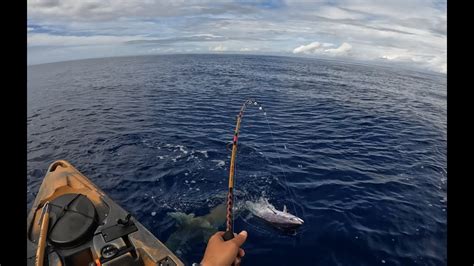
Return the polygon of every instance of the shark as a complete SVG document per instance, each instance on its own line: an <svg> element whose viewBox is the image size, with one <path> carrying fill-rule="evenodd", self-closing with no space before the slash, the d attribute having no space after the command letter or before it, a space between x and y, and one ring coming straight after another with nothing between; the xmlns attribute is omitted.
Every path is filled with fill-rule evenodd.
<svg viewBox="0 0 474 266"><path fill-rule="evenodd" d="M186 243L194 243L202 241L202 242L206 243L211 236L218 231L218 228L224 225L226 218L226 204L220 204L215 207L207 214L203 216L197 216L193 213L188 214L181 212L171 212L167 214L176 221L177 230L171 234L165 244L169 249L180 254L183 248L187 247Z"/></svg>
<svg viewBox="0 0 474 266"><path fill-rule="evenodd" d="M171 234L165 243L168 248L179 255L185 252L190 248L189 244L201 242L206 243L211 236L219 230L217 229L225 225L226 217L226 204L220 204L210 210L208 214L201 216L197 216L193 213L188 214L181 212L169 212L168 215L176 221L176 231ZM248 209L250 213L259 218L264 220L273 226L283 230L294 230L301 226L304 222L302 219L288 212L286 207L281 211L277 210L266 198L261 198L255 202L247 201L243 204L234 207L234 217L237 217L243 209Z"/></svg>

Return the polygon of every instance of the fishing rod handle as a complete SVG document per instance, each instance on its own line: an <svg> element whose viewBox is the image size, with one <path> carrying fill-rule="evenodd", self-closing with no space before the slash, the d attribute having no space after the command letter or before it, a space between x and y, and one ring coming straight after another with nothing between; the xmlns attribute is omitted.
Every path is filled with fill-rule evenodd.
<svg viewBox="0 0 474 266"><path fill-rule="evenodd" d="M227 196L226 209L226 231L230 231L233 232L233 188L231 187L230 186L229 191Z"/></svg>
<svg viewBox="0 0 474 266"><path fill-rule="evenodd" d="M225 231L225 234L224 232L223 237L224 241L226 241L230 240L234 238L234 233L231 231ZM233 266L237 266L241 264L236 265L234 262L230 265Z"/></svg>
<svg viewBox="0 0 474 266"><path fill-rule="evenodd" d="M232 231L227 231L223 234L223 238L225 242L226 241L230 240L234 238L234 235Z"/></svg>

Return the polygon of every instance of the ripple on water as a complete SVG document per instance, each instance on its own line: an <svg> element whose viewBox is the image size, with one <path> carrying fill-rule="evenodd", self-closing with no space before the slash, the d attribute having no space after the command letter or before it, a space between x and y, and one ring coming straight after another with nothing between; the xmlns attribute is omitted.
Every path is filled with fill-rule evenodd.
<svg viewBox="0 0 474 266"><path fill-rule="evenodd" d="M236 230L247 229L250 236L246 244L248 264L305 265L446 265L446 249L447 168L446 161L446 76L399 69L299 58L240 55L172 55L97 59L32 66L28 67L28 163L28 207L32 203L48 165L56 159L67 159L164 241L176 228L176 222L165 214L174 211L203 215L225 200L230 152L226 145L232 140L235 118L241 103L248 97L255 97L265 110L250 106L244 116L238 148L236 174L236 203L265 196L279 209L286 205L306 221L296 236L285 235L241 212L234 221ZM203 243L192 243L180 255L188 264L201 259Z"/></svg>

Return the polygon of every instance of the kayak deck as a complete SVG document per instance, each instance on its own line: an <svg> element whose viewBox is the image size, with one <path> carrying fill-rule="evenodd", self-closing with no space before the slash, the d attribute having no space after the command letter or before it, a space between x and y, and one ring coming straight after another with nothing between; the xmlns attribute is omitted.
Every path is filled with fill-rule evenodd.
<svg viewBox="0 0 474 266"><path fill-rule="evenodd" d="M102 191L68 162L62 159L51 164L40 188L27 219L27 249L28 265L34 265L40 232L43 206L48 202L50 206L49 223L47 234L47 244L44 265L160 265L179 266L184 265L169 249L126 211L114 202Z"/></svg>

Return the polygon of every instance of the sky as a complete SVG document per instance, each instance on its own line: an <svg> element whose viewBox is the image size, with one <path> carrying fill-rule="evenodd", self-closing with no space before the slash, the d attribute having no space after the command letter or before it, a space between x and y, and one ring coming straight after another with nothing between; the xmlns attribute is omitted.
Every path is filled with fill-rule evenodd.
<svg viewBox="0 0 474 266"><path fill-rule="evenodd" d="M29 65L88 58L135 55L189 53L224 53L265 54L322 58L334 58L340 60L357 60L408 66L440 73L447 73L447 1L429 0L320 0L305 1L283 0L236 0L230 1L156 0L27 0L27 52Z"/></svg>

